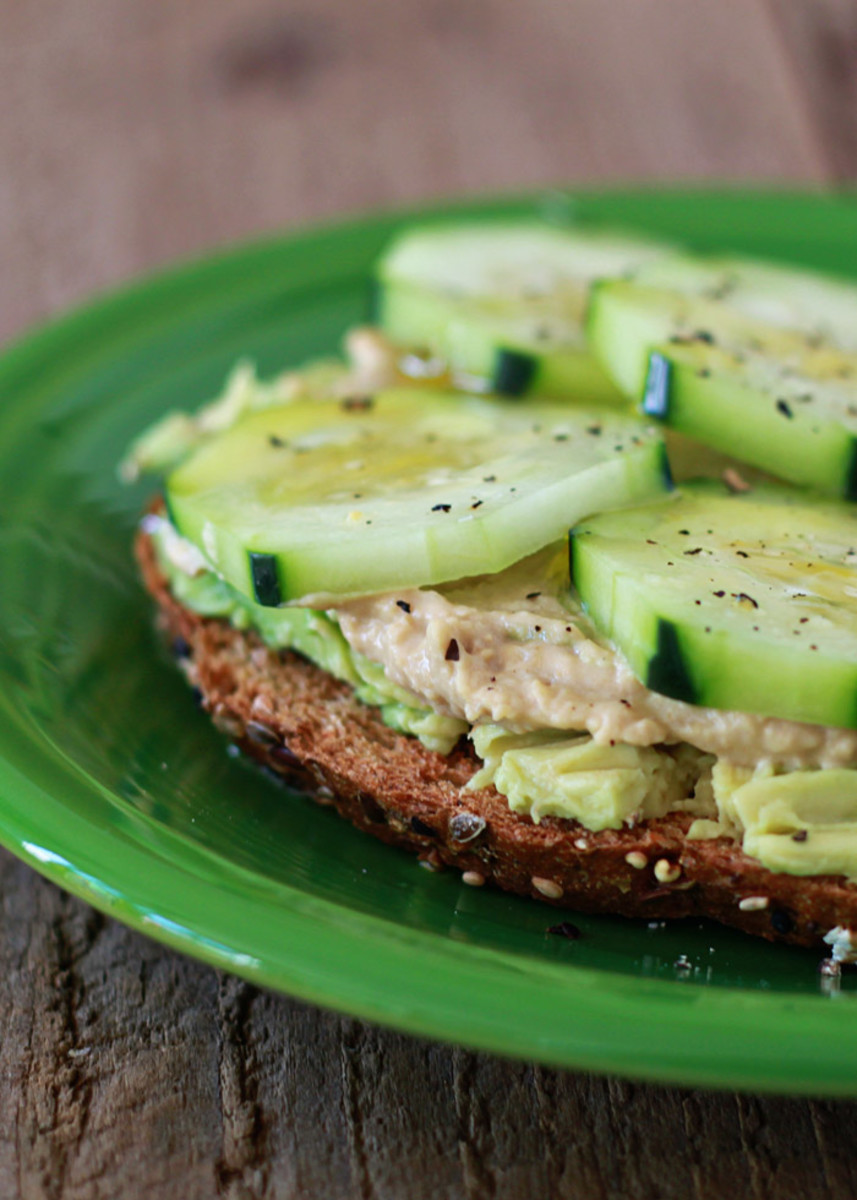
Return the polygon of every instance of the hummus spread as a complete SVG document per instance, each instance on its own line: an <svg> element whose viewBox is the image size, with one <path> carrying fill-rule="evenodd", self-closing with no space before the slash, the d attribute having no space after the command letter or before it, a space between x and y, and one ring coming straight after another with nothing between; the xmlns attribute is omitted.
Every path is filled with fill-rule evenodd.
<svg viewBox="0 0 857 1200"><path fill-rule="evenodd" d="M428 707L474 725L497 724L514 731L557 729L589 732L598 744L622 743L638 746L683 743L749 768L765 762L787 770L857 766L857 732L746 713L694 706L653 692L636 678L623 657L595 630L569 592L565 550L550 547L499 574L441 586L338 601L334 614L351 649L380 664L389 679L415 696Z"/></svg>

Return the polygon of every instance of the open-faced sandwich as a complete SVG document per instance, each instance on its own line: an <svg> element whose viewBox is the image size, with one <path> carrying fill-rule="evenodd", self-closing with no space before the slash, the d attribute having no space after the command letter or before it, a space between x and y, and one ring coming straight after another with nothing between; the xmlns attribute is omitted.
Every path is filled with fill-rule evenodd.
<svg viewBox="0 0 857 1200"><path fill-rule="evenodd" d="M436 225L402 233L378 265L379 324L348 336L349 362L318 363L262 384L248 365L238 366L221 397L194 415L171 414L139 438L122 468L127 477L152 468L166 473L163 493L143 520L137 547L143 575L184 672L218 727L242 748L382 840L416 850L424 864L574 909L646 917L708 916L767 938L830 946L836 962L852 956L857 924L857 304L857 286L784 267L732 258L694 258L652 241L522 223Z"/></svg>

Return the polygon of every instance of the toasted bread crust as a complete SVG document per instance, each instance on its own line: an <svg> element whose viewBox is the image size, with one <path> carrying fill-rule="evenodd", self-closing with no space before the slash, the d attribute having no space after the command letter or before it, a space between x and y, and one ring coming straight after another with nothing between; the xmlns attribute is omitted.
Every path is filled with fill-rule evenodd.
<svg viewBox="0 0 857 1200"><path fill-rule="evenodd" d="M615 831L591 832L574 821L548 817L537 823L513 812L493 787L462 791L480 765L468 741L462 741L448 757L426 749L415 739L389 729L376 710L355 700L350 688L293 652L268 650L253 632L240 632L223 620L201 617L178 604L157 564L149 537L141 532L135 545L145 584L158 603L161 621L214 723L251 756L337 810L354 825L382 841L416 851L422 859L467 873L469 882L489 881L504 889L564 908L650 919L705 916L770 940L815 946L834 925L857 927L857 885L832 876L800 877L770 872L729 839L687 840L690 817L680 813Z"/></svg>

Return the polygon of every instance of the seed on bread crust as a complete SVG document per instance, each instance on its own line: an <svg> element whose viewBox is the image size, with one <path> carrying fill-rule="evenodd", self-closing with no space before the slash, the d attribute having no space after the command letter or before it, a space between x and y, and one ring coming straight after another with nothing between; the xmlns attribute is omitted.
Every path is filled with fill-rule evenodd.
<svg viewBox="0 0 857 1200"><path fill-rule="evenodd" d="M472 842L484 832L487 826L486 818L470 812L461 812L455 814L449 821L449 832L452 839L461 844L466 844Z"/></svg>
<svg viewBox="0 0 857 1200"><path fill-rule="evenodd" d="M661 858L656 863L654 869L654 874L659 883L666 884L674 882L681 876L682 870L680 865L671 862L665 858Z"/></svg>
<svg viewBox="0 0 857 1200"><path fill-rule="evenodd" d="M246 723L245 730L246 736L252 741L262 746L271 747L278 745L281 739L277 733L268 726L256 720L251 720Z"/></svg>
<svg viewBox="0 0 857 1200"><path fill-rule="evenodd" d="M544 896L552 900L558 900L562 897L564 889L559 884L552 880L535 876L531 879L533 887Z"/></svg>

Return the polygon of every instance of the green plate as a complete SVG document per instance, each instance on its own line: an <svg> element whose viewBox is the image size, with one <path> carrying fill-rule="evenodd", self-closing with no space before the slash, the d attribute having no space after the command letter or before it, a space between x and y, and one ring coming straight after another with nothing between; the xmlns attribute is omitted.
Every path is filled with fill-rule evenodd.
<svg viewBox="0 0 857 1200"><path fill-rule="evenodd" d="M162 274L52 324L8 349L0 368L0 841L44 874L117 918L173 946L272 988L412 1032L557 1064L691 1084L857 1095L857 990L848 974L838 990L824 991L814 953L768 945L699 921L653 926L614 918L575 918L583 936L574 942L546 933L557 913L535 903L463 886L456 872L434 875L232 758L159 646L131 560L130 540L147 488L121 489L113 470L130 437L171 405L194 406L216 392L237 357L251 357L265 374L336 347L344 330L367 315L369 265L404 216L397 214L261 242ZM760 253L857 274L857 205L849 198L763 194L654 191L527 198L447 209L479 215L545 212L559 220L601 221L683 238L693 246Z"/></svg>

